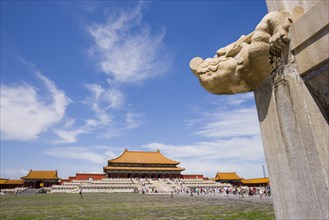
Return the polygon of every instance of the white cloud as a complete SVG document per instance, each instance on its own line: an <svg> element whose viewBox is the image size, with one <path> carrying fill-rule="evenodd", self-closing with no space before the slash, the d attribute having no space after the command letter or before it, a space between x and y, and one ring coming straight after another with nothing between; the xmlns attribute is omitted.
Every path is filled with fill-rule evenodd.
<svg viewBox="0 0 329 220"><path fill-rule="evenodd" d="M139 83L145 79L152 78L166 71L169 67L170 63L169 58L164 48L163 40L165 35L164 27L155 33L147 23L142 21L142 15L143 3L139 3L132 9L124 11L116 11L108 14L106 22L92 25L87 30L89 34L93 37L95 43L89 51L92 56L96 58L100 70L108 75L115 81L121 83Z"/></svg>
<svg viewBox="0 0 329 220"><path fill-rule="evenodd" d="M37 89L29 85L24 84L18 85L1 85L1 95L0 99L1 105L1 138L4 140L30 140L37 139L39 134L46 131L51 127L63 119L67 105L71 102L69 98L65 96L65 93L57 88L55 84L47 78L31 64L28 64L42 83L46 89L47 93L42 95Z"/></svg>
<svg viewBox="0 0 329 220"><path fill-rule="evenodd" d="M116 158L118 155L117 155L111 151L109 150L104 153L104 154L108 160Z"/></svg>
<svg viewBox="0 0 329 220"><path fill-rule="evenodd" d="M202 123L206 123L194 134L200 135L207 138L219 138L230 137L249 136L258 135L260 134L258 121L256 112L255 108L243 108L231 111L229 110L223 110L219 112L211 112L203 119Z"/></svg>
<svg viewBox="0 0 329 220"><path fill-rule="evenodd" d="M213 100L207 100L207 103L203 103L196 106L189 106L193 113L197 115L193 118L186 121L187 125L192 128L197 128L194 134L206 138L216 139L227 138L234 138L244 136L253 136L260 135L259 123L258 122L257 113L254 102L252 93L243 94L232 96L216 96L217 99Z"/></svg>
<svg viewBox="0 0 329 220"><path fill-rule="evenodd" d="M126 131L140 127L143 122L144 114L130 112L126 112L128 113L123 114L121 120L117 119L117 123L112 126L108 127L106 131L99 136L101 137L110 138L114 137L118 137L125 133Z"/></svg>
<svg viewBox="0 0 329 220"><path fill-rule="evenodd" d="M81 129L73 130L55 129L54 130L55 134L59 137L60 137L60 140L54 141L55 144L68 143L73 143L77 142L77 136L82 133L84 132L81 132Z"/></svg>
<svg viewBox="0 0 329 220"><path fill-rule="evenodd" d="M83 160L87 160L94 163L101 164L106 164L107 159L105 155L99 153L93 152L90 148L84 147L60 147L49 149L48 149L44 151L45 154L51 156L63 159L72 159Z"/></svg>
<svg viewBox="0 0 329 220"><path fill-rule="evenodd" d="M5 178L15 179L19 179L20 177L25 176L27 175L29 171L21 168L19 169L8 169L10 170L5 169L1 169L0 172L0 177Z"/></svg>
<svg viewBox="0 0 329 220"><path fill-rule="evenodd" d="M109 89L97 84L89 84L85 86L92 94L84 100L83 103L91 108L94 113L94 117L86 119L83 124L84 125L73 127L75 120L70 120L61 128L54 129L55 134L61 139L53 142L57 144L66 143L74 143L78 141L78 136L82 134L88 134L99 130L97 137L102 137L109 138L121 136L125 131L139 127L142 124L143 114L132 112L128 110L124 107L125 97L123 93L119 90L110 88Z"/></svg>
<svg viewBox="0 0 329 220"><path fill-rule="evenodd" d="M124 102L124 95L120 90L111 88L109 89L104 88L100 85L96 84L90 84L86 85L87 89L91 92L92 95L85 101L85 104L89 105L91 108L101 120L103 118L108 118L107 115L107 111L110 110L115 110L119 109L123 106ZM108 120L105 120L104 123Z"/></svg>
<svg viewBox="0 0 329 220"><path fill-rule="evenodd" d="M123 129L125 130L132 129L136 128L140 126L142 122L141 123L141 119L143 116L142 114L132 113L133 112L130 112L126 113L126 116L125 121L126 121L125 125Z"/></svg>
<svg viewBox="0 0 329 220"><path fill-rule="evenodd" d="M73 127L75 120L72 119L67 122L62 128L54 129L55 134L61 139L56 141L53 143L74 143L78 141L78 136L81 134L87 134L100 129L108 127L112 125L113 118L112 111L118 110L123 106L124 100L124 96L122 92L118 90L114 89L104 89L101 85L95 84L87 84L86 87L91 93L91 94L83 103L88 106L93 110L94 114L94 118L89 118L85 120L83 125L77 127Z"/></svg>

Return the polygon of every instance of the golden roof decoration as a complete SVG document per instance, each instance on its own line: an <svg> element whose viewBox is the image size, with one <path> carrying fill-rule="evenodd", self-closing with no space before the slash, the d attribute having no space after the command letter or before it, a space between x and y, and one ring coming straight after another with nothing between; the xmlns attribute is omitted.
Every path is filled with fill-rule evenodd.
<svg viewBox="0 0 329 220"><path fill-rule="evenodd" d="M114 159L108 161L110 165L110 163L115 163L136 164L165 164L176 165L180 163L176 161L169 159L161 154L159 150L155 152L137 151L128 151L128 149L124 149L126 150L118 157Z"/></svg>
<svg viewBox="0 0 329 220"><path fill-rule="evenodd" d="M58 177L57 170L53 171L39 170L33 170L31 169L27 175L22 177L21 178L21 179L28 180L59 180L60 178Z"/></svg>

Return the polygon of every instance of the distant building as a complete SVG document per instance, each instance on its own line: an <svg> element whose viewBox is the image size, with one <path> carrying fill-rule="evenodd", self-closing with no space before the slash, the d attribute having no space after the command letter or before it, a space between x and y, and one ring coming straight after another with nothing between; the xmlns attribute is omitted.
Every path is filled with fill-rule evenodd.
<svg viewBox="0 0 329 220"><path fill-rule="evenodd" d="M263 178L256 178L248 179L244 179L240 182L242 182L242 185L252 187L267 186L265 185L269 184L269 178L267 177Z"/></svg>
<svg viewBox="0 0 329 220"><path fill-rule="evenodd" d="M181 163L167 158L161 154L159 150L155 152L137 151L129 151L126 149L120 156L114 159L108 161L108 165L103 167L104 171L109 178L156 178L181 178L181 173L184 169L176 166Z"/></svg>
<svg viewBox="0 0 329 220"><path fill-rule="evenodd" d="M63 184L65 182L72 182L74 180L87 180L91 181L96 180L101 180L105 178L107 176L103 173L76 173L76 175L74 176L69 176L69 178L67 179L61 179L61 184Z"/></svg>
<svg viewBox="0 0 329 220"><path fill-rule="evenodd" d="M60 184L60 179L58 176L57 170L53 171L35 170L30 170L28 174L25 176L21 177L22 180L24 180L24 186L27 187L38 188L45 187L49 187L53 185L57 185Z"/></svg>
<svg viewBox="0 0 329 220"><path fill-rule="evenodd" d="M9 180L8 178L0 178L0 185L3 184Z"/></svg>
<svg viewBox="0 0 329 220"><path fill-rule="evenodd" d="M0 189L12 189L18 187L22 187L24 183L24 181L20 179L10 179L0 178Z"/></svg>
<svg viewBox="0 0 329 220"><path fill-rule="evenodd" d="M235 173L237 172L217 172L217 173L214 179L213 180L217 181L215 182L225 183L229 183L233 185L240 185L243 178L242 178Z"/></svg>

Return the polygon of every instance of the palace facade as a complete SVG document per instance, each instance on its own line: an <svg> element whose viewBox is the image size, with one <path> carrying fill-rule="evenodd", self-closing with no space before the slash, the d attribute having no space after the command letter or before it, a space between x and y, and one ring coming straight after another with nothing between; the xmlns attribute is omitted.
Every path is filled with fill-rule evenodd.
<svg viewBox="0 0 329 220"><path fill-rule="evenodd" d="M40 188L45 187L50 187L53 185L59 185L60 183L60 179L58 176L57 170L50 171L40 170L30 170L28 174L25 176L21 177L21 178L24 182L24 187Z"/></svg>
<svg viewBox="0 0 329 220"><path fill-rule="evenodd" d="M108 161L108 165L103 167L103 169L108 178L152 178L156 179L161 178L181 178L181 172L186 169L178 167L177 166L180 162L173 160L167 158L161 154L159 150L155 152L137 151L128 151L128 149L124 149L126 150L118 157L114 159Z"/></svg>
<svg viewBox="0 0 329 220"><path fill-rule="evenodd" d="M217 181L215 182L225 183L229 183L233 185L241 185L241 181L244 179L239 176L238 176L236 172L217 172L217 173L214 179L213 180Z"/></svg>

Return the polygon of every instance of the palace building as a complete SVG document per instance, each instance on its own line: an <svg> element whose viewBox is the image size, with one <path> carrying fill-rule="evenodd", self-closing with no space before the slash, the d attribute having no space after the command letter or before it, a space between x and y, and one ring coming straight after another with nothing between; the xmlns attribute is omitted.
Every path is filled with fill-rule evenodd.
<svg viewBox="0 0 329 220"><path fill-rule="evenodd" d="M241 180L242 184L242 185L246 186L253 187L265 186L269 184L269 178L267 177L263 177L265 178L259 178L245 179Z"/></svg>
<svg viewBox="0 0 329 220"><path fill-rule="evenodd" d="M18 187L23 187L24 181L20 179L10 179L0 178L0 190L3 189L10 189Z"/></svg>
<svg viewBox="0 0 329 220"><path fill-rule="evenodd" d="M60 184L60 179L58 176L57 170L50 171L40 170L30 170L28 174L25 176L21 177L21 178L24 182L24 187L40 188L45 187L51 187L52 185L56 185Z"/></svg>
<svg viewBox="0 0 329 220"><path fill-rule="evenodd" d="M242 180L244 179L239 176L238 176L236 172L217 172L217 173L214 179L213 180L217 181L215 182L225 183L229 183L233 185L240 185Z"/></svg>
<svg viewBox="0 0 329 220"><path fill-rule="evenodd" d="M161 178L181 178L181 172L186 169L178 167L177 166L180 162L175 161L167 158L161 154L159 150L155 152L135 151L128 151L128 149L124 149L126 150L118 157L114 159L108 161L108 166L103 167L104 171L109 178L152 178L156 179Z"/></svg>

